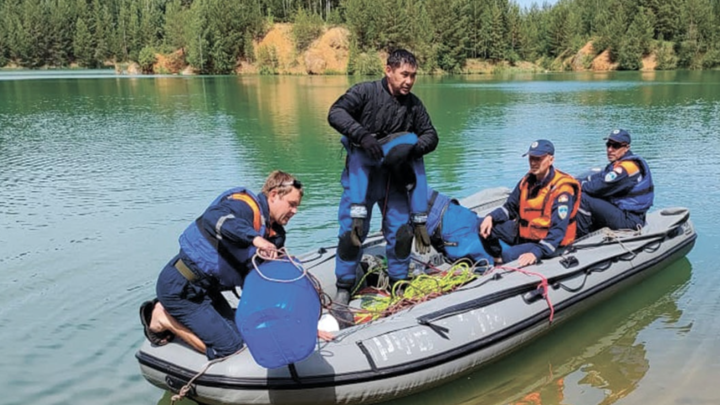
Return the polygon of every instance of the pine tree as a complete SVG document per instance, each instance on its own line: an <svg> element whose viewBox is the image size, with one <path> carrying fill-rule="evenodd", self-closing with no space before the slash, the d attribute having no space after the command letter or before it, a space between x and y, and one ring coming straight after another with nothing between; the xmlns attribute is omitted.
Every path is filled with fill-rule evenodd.
<svg viewBox="0 0 720 405"><path fill-rule="evenodd" d="M680 26L680 0L663 0L658 2L657 8L655 12L656 18L656 31L658 36L661 35L667 40L673 40L680 34L679 30Z"/></svg>
<svg viewBox="0 0 720 405"><path fill-rule="evenodd" d="M642 66L642 56L650 51L650 45L654 30L649 16L644 7L640 6L632 22L629 26L624 37L621 39L617 55L618 64L620 69L627 70L639 70Z"/></svg>
<svg viewBox="0 0 720 405"><path fill-rule="evenodd" d="M505 59L505 52L507 46L505 42L505 30L502 12L495 2L488 8L487 16L483 20L487 29L487 36L488 40L487 45L487 58L494 61L499 61Z"/></svg>
<svg viewBox="0 0 720 405"><path fill-rule="evenodd" d="M159 8L159 4L157 1L145 0L139 7L140 24L139 33L140 42L138 45L154 47L162 42L163 34L163 13Z"/></svg>
<svg viewBox="0 0 720 405"><path fill-rule="evenodd" d="M694 26L697 31L697 45L700 52L706 52L716 41L716 22L717 20L713 14L713 6L709 0L686 0L683 12L683 22L686 24L688 32L690 26Z"/></svg>
<svg viewBox="0 0 720 405"><path fill-rule="evenodd" d="M188 42L186 36L189 13L189 9L183 8L180 0L173 0L167 4L165 16L164 37L165 44L173 48L178 48L182 49L186 47Z"/></svg>
<svg viewBox="0 0 720 405"><path fill-rule="evenodd" d="M378 21L383 24L380 29L379 43L377 47L390 51L399 48L406 47L411 40L409 37L410 27L410 23L407 11L408 5L414 0L386 0L385 2L381 2L383 10L378 13L384 17Z"/></svg>
<svg viewBox="0 0 720 405"><path fill-rule="evenodd" d="M190 10L187 41L188 41L187 52L187 59L190 64L201 73L206 73L210 72L211 66L209 62L209 50L210 44L208 28L208 12L206 4L207 0L195 0Z"/></svg>
<svg viewBox="0 0 720 405"><path fill-rule="evenodd" d="M347 0L343 3L343 7L348 27L351 33L352 39L359 52L363 52L367 50L373 50L377 49L380 43L380 32L383 25L382 18L385 16L377 12L379 10L384 10L384 0Z"/></svg>
<svg viewBox="0 0 720 405"><path fill-rule="evenodd" d="M76 24L75 34L73 44L74 54L77 62L80 66L89 67L96 67L96 61L94 57L93 40L92 35L83 17L78 17Z"/></svg>
<svg viewBox="0 0 720 405"><path fill-rule="evenodd" d="M641 6L639 8L633 21L629 28L627 35L630 37L636 38L642 54L648 54L651 50L652 41L654 33L654 22L653 24L654 15L648 10Z"/></svg>
<svg viewBox="0 0 720 405"><path fill-rule="evenodd" d="M522 59L529 60L535 60L543 54L543 50L541 41L542 19L542 15L537 5L533 4L534 5L522 15L522 24L520 27L520 35L523 39L520 54Z"/></svg>
<svg viewBox="0 0 720 405"><path fill-rule="evenodd" d="M97 62L101 64L115 56L115 29L113 19L107 4L100 4L100 0L93 0L93 4L95 32L94 36L96 42L95 51L93 57Z"/></svg>
<svg viewBox="0 0 720 405"><path fill-rule="evenodd" d="M514 3L511 3L507 12L507 32L506 41L507 47L506 58L513 64L520 58L521 50L523 45L522 26L522 21L520 13L520 9L518 5Z"/></svg>
<svg viewBox="0 0 720 405"><path fill-rule="evenodd" d="M421 68L427 72L433 72L437 67L436 60L432 46L433 28L425 7L425 3L420 1L410 1L408 5L407 14L409 22L407 35L408 41L407 46L415 55Z"/></svg>
<svg viewBox="0 0 720 405"><path fill-rule="evenodd" d="M548 51L551 56L556 57L561 55L570 50L574 50L580 46L579 42L581 22L580 17L576 14L574 9L566 2L560 2L550 10L546 33L546 37L548 42Z"/></svg>
<svg viewBox="0 0 720 405"><path fill-rule="evenodd" d="M48 29L49 34L48 43L48 58L47 63L53 66L67 66L71 60L73 45L73 30L67 28L73 26L76 16L75 10L70 0L56 0L45 4L48 9L49 16L48 20L49 24Z"/></svg>
<svg viewBox="0 0 720 405"><path fill-rule="evenodd" d="M17 38L18 42L16 47L21 65L26 67L37 68L46 64L48 59L48 54L50 33L48 29L49 25L48 10L42 4L41 0L27 0L20 4L21 10L21 30Z"/></svg>
<svg viewBox="0 0 720 405"><path fill-rule="evenodd" d="M607 28L608 44L611 59L616 61L621 47L623 46L622 41L624 38L624 34L627 30L628 26L627 19L627 12L626 8L621 1L615 1L612 8L613 12Z"/></svg>
<svg viewBox="0 0 720 405"><path fill-rule="evenodd" d="M5 66L9 61L9 45L6 31L7 27L5 24L5 18L0 17L0 67ZM4 1L0 0L0 14L1 16L3 11L5 7Z"/></svg>
<svg viewBox="0 0 720 405"><path fill-rule="evenodd" d="M4 38L5 44L7 47L0 51L8 61L17 61L19 57L18 45L20 41L19 37L22 32L22 27L19 15L20 15L17 4L10 1L6 1L0 5L0 23L5 31Z"/></svg>
<svg viewBox="0 0 720 405"><path fill-rule="evenodd" d="M468 38L467 31L468 21L464 11L464 0L428 0L426 4L429 19L434 22L435 31L432 43L436 44L435 55L438 66L442 69L449 72L459 72L465 64L466 58L466 51L468 44Z"/></svg>

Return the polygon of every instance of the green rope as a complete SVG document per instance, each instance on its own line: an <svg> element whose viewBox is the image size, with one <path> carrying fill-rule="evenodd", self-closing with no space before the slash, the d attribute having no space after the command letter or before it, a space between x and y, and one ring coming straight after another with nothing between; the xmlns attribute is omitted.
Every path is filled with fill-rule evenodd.
<svg viewBox="0 0 720 405"><path fill-rule="evenodd" d="M429 275L423 274L408 280L399 281L394 284L388 296L373 294L364 295L360 296L362 310L358 314L360 323L378 319L396 312L401 309L445 294L479 277L466 262L456 263L449 271L435 275Z"/></svg>

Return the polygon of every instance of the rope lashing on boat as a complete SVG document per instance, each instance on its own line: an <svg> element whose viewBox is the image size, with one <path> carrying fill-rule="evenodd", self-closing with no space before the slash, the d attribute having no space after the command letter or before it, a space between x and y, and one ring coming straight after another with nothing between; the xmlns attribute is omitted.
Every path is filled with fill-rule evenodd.
<svg viewBox="0 0 720 405"><path fill-rule="evenodd" d="M499 266L494 269L500 269L518 272L531 276L539 277L541 281L537 288L542 288L543 293L541 294L546 301L550 311L549 322L552 323L554 316L554 307L549 297L549 286L547 278L543 275L539 273L526 270L520 268L505 266Z"/></svg>
<svg viewBox="0 0 720 405"><path fill-rule="evenodd" d="M624 230L612 230L608 228L603 228L604 240L609 241L613 241L619 244L623 250L631 254L630 260L634 259L637 255L633 250L629 248L623 243L622 238L623 233L627 234L628 233L632 236L639 236L642 227L638 226L637 230L626 229Z"/></svg>
<svg viewBox="0 0 720 405"><path fill-rule="evenodd" d="M171 398L171 405L175 405L176 402L182 400L190 391L195 380L205 373L210 367L215 364L223 361L243 352L247 346L245 346L233 354L223 357L214 359L206 363L204 367L194 376L179 390L178 394L173 395Z"/></svg>

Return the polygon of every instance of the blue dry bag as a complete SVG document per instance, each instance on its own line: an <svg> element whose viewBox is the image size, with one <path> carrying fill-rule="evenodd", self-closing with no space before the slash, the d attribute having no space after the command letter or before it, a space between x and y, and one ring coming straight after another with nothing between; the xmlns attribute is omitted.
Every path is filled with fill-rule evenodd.
<svg viewBox="0 0 720 405"><path fill-rule="evenodd" d="M313 352L317 341L317 327L321 308L319 296L308 276L297 259L292 262L288 259L263 262L249 273L244 284L241 299L236 312L236 324L250 352L257 363L266 368L276 368L303 360Z"/></svg>

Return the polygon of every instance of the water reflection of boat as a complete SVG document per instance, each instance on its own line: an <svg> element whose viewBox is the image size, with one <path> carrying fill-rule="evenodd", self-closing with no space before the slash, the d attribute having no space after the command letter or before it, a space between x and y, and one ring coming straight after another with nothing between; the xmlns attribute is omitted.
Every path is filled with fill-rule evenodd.
<svg viewBox="0 0 720 405"><path fill-rule="evenodd" d="M657 211L648 215L648 225L639 233L620 233L596 232L576 242L572 251L562 257L546 260L531 269L547 277L549 305L543 297L537 277L509 270L496 270L451 293L415 306L386 318L343 330L333 342L323 343L313 355L294 366L268 370L256 365L247 351L214 365L193 381L190 396L201 402L224 404L255 403L264 404L285 403L303 404L370 403L402 397L452 380L460 375L479 368L526 343L575 314L614 294L623 287L646 277L692 250L696 236L687 209L677 208ZM156 386L174 391L188 383L206 364L205 357L179 343L154 348L147 341L137 354L144 377ZM319 279L327 293L334 293L334 249L326 249L306 256L307 268ZM464 200L463 204L482 214L502 203L507 195L508 189L494 189L478 193ZM374 255L383 254L382 237L373 237L366 242L365 252ZM437 262L436 256L418 258L425 261Z"/></svg>
<svg viewBox="0 0 720 405"><path fill-rule="evenodd" d="M395 402L396 405L414 405L447 403L479 403L491 405L508 405L611 404L629 394L635 389L650 367L644 342L638 340L638 334L657 322L675 326L679 333L687 333L690 327L676 326L683 312L675 304L691 277L691 264L684 258L640 284L628 289L590 311L560 327L550 335L538 340L492 366L455 381L441 389L407 397Z"/></svg>

